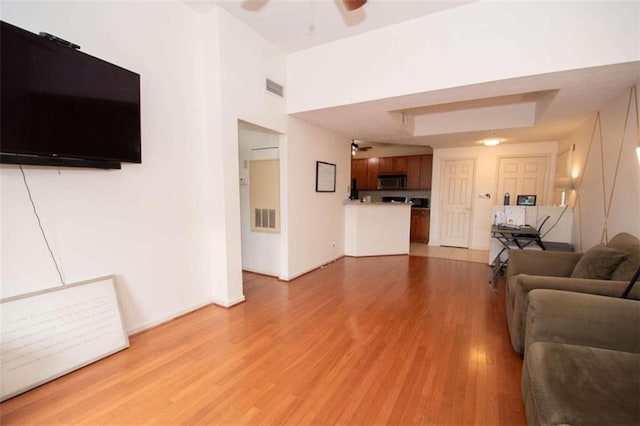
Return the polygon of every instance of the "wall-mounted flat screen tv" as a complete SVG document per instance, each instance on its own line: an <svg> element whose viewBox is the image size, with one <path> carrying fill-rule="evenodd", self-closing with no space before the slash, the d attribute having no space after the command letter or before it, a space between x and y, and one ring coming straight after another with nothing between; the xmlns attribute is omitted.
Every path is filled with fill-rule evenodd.
<svg viewBox="0 0 640 426"><path fill-rule="evenodd" d="M120 162L141 163L140 90L140 75L5 22L0 22L0 150L2 163L109 168L120 168Z"/></svg>

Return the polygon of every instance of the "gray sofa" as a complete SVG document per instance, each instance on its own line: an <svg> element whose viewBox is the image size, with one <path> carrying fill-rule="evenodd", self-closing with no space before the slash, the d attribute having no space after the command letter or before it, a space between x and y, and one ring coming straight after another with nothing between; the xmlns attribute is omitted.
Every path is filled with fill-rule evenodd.
<svg viewBox="0 0 640 426"><path fill-rule="evenodd" d="M522 393L525 405L528 425L640 425L640 301L630 300L564 291L538 289L530 292L526 323L526 349L522 375Z"/></svg>
<svg viewBox="0 0 640 426"><path fill-rule="evenodd" d="M507 268L505 298L507 322L512 345L515 351L524 354L525 318L528 302L527 294L533 289L553 289L615 297L620 297L640 264L640 240L629 233L619 233L605 246L597 246L585 253L574 253L526 250L510 250L509 263ZM636 285L627 298L640 300L640 285ZM598 278L585 278L593 275Z"/></svg>

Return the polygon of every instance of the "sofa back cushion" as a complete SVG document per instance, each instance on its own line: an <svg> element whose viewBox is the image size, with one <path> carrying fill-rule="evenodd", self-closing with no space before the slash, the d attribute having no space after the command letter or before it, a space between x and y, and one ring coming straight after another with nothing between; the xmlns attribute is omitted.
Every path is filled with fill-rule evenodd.
<svg viewBox="0 0 640 426"><path fill-rule="evenodd" d="M599 244L584 253L576 265L571 275L571 278L579 278L594 279L609 280L616 269L628 256L626 252L612 248Z"/></svg>
<svg viewBox="0 0 640 426"><path fill-rule="evenodd" d="M607 247L626 252L627 254L627 259L620 263L611 276L611 280L622 281L630 281L633 275L640 266L640 240L631 234L625 233L619 233L611 239L607 245Z"/></svg>

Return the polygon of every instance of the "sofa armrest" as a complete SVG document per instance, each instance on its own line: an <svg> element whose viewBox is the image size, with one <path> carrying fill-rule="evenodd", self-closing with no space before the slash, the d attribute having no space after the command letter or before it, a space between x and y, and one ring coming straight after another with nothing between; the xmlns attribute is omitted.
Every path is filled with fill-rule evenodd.
<svg viewBox="0 0 640 426"><path fill-rule="evenodd" d="M540 289L558 290L590 294L620 298L628 285L628 282L622 281L602 280L596 279L578 278L543 276L521 274L512 278L512 282L515 282L515 287L525 292ZM638 298L640 292L633 290L633 295L628 298Z"/></svg>
<svg viewBox="0 0 640 426"><path fill-rule="evenodd" d="M525 335L526 325L525 321L528 305L528 295L530 291L537 289L549 289L593 294L614 297L620 297L629 283L622 281L599 280L575 278L542 276L521 274L510 278L507 282L507 289L505 297L507 320L512 345L515 351L522 354L525 349ZM634 299L640 299L640 286L636 286L628 297Z"/></svg>
<svg viewBox="0 0 640 426"><path fill-rule="evenodd" d="M563 343L636 353L640 353L640 301L553 290L538 290L530 291L526 322L525 348L535 342L550 342Z"/></svg>
<svg viewBox="0 0 640 426"><path fill-rule="evenodd" d="M506 276L507 280L511 277L520 274L524 274L563 277L569 277L578 261L582 257L582 253L575 253L529 250L510 250Z"/></svg>

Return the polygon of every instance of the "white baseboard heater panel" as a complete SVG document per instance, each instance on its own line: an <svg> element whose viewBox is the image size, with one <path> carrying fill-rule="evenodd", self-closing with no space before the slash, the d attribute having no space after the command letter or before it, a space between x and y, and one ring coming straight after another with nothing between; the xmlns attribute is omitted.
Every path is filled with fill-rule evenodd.
<svg viewBox="0 0 640 426"><path fill-rule="evenodd" d="M129 347L129 341L122 322L115 284L115 276L111 275L91 280L0 300L0 363L1 387L0 402Z"/></svg>

